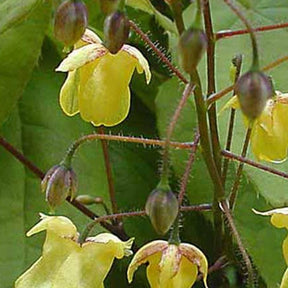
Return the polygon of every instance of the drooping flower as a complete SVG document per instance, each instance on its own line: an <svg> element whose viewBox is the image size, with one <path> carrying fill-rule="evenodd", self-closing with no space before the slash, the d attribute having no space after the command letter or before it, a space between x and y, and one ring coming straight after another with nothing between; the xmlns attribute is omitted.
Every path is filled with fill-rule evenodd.
<svg viewBox="0 0 288 288"><path fill-rule="evenodd" d="M133 47L125 44L117 54L111 54L108 50L102 43L99 37L91 31L87 29L81 40L76 43L75 48L61 63L55 71L68 72L68 76L60 92L60 104L65 114L72 116L80 112L82 118L86 121L91 122L96 126L104 125L107 126L113 126L123 121L128 114L130 105L130 93L129 84L135 68L139 74L145 72L147 84L150 82L151 76L148 63L140 51Z"/></svg>
<svg viewBox="0 0 288 288"><path fill-rule="evenodd" d="M273 98L268 100L262 113L259 117L255 119L252 129L251 141L252 151L256 158L259 160L278 163L286 160L287 156L288 144L288 94L283 94L277 91L276 94ZM233 96L226 104L223 109L230 107L236 109L240 108L238 100L236 96ZM246 118L244 123L247 123Z"/></svg>
<svg viewBox="0 0 288 288"><path fill-rule="evenodd" d="M190 244L182 243L180 245L170 244L167 241L157 240L143 246L134 256L128 268L127 275L129 283L132 282L134 273L140 265L149 262L149 264L146 271L148 280L151 288L189 288L193 285L197 278L198 273L202 274L205 287L207 288L207 282L208 264L205 255L196 247Z"/></svg>
<svg viewBox="0 0 288 288"><path fill-rule="evenodd" d="M42 255L27 271L18 278L15 284L15 288L80 288L100 288L104 287L103 282L109 271L115 258L121 259L132 254L130 249L133 241L133 238L124 243L117 237L109 233L103 233L93 237L87 238L85 242L81 246L77 241L78 235L76 227L68 218L60 216L46 216L41 213L41 221L28 231L27 236L30 236L42 231L46 230L46 237L43 249Z"/></svg>
<svg viewBox="0 0 288 288"><path fill-rule="evenodd" d="M288 207L284 207L286 208L280 208L271 210L264 212L260 212L253 209L254 213L265 216L271 216L271 220L270 220L272 224L273 225L278 228L286 228L288 231ZM282 249L285 261L287 266L288 266L288 235L284 240L282 245ZM288 268L287 268L282 278L280 288L287 288L288 286Z"/></svg>

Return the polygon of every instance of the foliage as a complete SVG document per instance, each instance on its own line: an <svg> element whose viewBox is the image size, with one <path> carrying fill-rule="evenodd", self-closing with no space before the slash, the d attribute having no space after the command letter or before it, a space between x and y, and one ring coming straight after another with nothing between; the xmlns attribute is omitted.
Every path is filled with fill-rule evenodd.
<svg viewBox="0 0 288 288"><path fill-rule="evenodd" d="M0 135L22 152L25 157L31 161L44 172L61 161L71 143L83 135L94 133L99 130L90 123L84 122L79 115L68 117L61 110L58 98L64 79L63 73L56 73L55 69L65 56L62 45L53 36L53 15L55 8L51 0L37 1L1 0L0 5L0 131ZM26 238L25 233L37 222L39 212L49 212L44 195L40 193L40 179L0 147L0 283L3 288L11 287L18 276L31 266L41 253L43 237ZM234 213L235 224L259 275L259 287L275 288L279 285L286 267L281 248L285 233L271 226L267 218L254 215L252 208L262 211L288 204L287 180L246 165L240 187ZM117 126L105 129L106 134L134 136L165 139L167 127L183 93L184 85L172 75L136 34L132 31L129 44L137 47L149 61L152 74L151 84L147 87L143 75L133 75L131 86L131 105L128 118ZM159 181L160 148L139 144L111 142L109 148L117 203L120 212L143 210L147 198ZM177 31L169 10L160 13L158 9L159 1L137 0L127 0L127 12L129 18L137 23L147 33L151 30L151 39L158 42L174 64L178 67L177 44ZM79 194L86 194L101 198L111 208L103 154L100 140L84 144L78 151L72 165L78 177ZM211 212L190 212L183 215L182 241L195 244L204 252L210 265L218 259L214 252L215 233ZM244 54L243 71L248 71L251 61L250 40L247 34L219 40L216 45L216 62L217 92L232 84L229 78L231 59L238 53ZM254 27L287 22L288 5L286 0L273 1L269 0L255 1L237 0L238 4ZM198 149L186 192L185 206L213 202L213 184L207 171L201 150ZM260 51L261 67L285 55L288 48L287 30L279 30L256 33ZM171 140L181 142L192 142L197 124L195 104L191 97L182 111ZM123 218L126 233L135 239L137 247L159 238L154 231L147 217ZM243 24L222 1L210 1L215 31L243 29ZM184 171L189 154L187 150L171 149L172 189L179 191L179 183ZM243 283L234 279L246 269L234 242L231 257L235 262L222 272L229 278L230 287L242 287ZM125 274L129 263L125 260L120 263L116 263L105 281L107 287L129 287ZM104 17L99 7L99 1L87 0L86 4L89 12L89 27L102 36ZM74 221L81 232L90 220L67 202L57 209L57 215L65 215ZM268 72L273 78L276 90L287 91L287 72L288 66L287 62ZM240 154L245 132L241 114L237 113L232 150L236 154ZM219 117L221 146L225 145L229 113L225 110ZM130 287L148 287L144 269L140 269ZM192 24L196 3L185 6L184 21L187 26ZM227 192L233 184L237 164L231 162L226 184ZM199 67L205 94L206 90L206 60L204 56ZM268 166L287 172L288 161L278 164L264 163ZM91 208L97 215L106 215L102 205L95 205ZM97 224L93 231L101 233L105 229ZM223 106L228 96L220 101L218 107ZM208 287L214 280L208 276ZM247 157L256 160L250 152Z"/></svg>

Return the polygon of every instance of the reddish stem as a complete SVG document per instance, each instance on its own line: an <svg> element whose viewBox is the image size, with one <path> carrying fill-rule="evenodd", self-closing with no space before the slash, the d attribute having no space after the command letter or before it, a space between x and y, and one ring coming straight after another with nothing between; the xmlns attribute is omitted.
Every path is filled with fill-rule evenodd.
<svg viewBox="0 0 288 288"><path fill-rule="evenodd" d="M268 166L258 163L246 158L232 153L232 152L224 150L222 150L221 153L224 157L244 163L249 165L267 172L281 177L283 178L287 178L288 180L288 173L283 172Z"/></svg>
<svg viewBox="0 0 288 288"><path fill-rule="evenodd" d="M39 169L36 165L29 160L18 150L12 145L8 142L2 137L0 137L0 145L10 153L26 167L38 177L38 178L43 179L45 175L45 173ZM65 200L72 205L80 211L85 215L94 220L98 218L99 216L90 210L85 206L76 200L74 198L71 202L70 196ZM102 226L112 233L118 236L123 240L127 240L129 238L124 231L118 228L118 226L114 226L106 222L101 223L101 227Z"/></svg>
<svg viewBox="0 0 288 288"><path fill-rule="evenodd" d="M108 185L109 195L113 213L117 213L118 211L116 197L115 192L115 188L113 180L112 169L110 160L109 151L106 139L101 139L101 143L103 152L104 159L106 172L107 181ZM101 135L105 135L105 131L103 127L99 127L98 130L99 134Z"/></svg>
<svg viewBox="0 0 288 288"><path fill-rule="evenodd" d="M247 34L250 32L246 29L239 29L241 30L228 31L220 31L215 34L215 39L218 40L235 36L246 34ZM288 23L280 23L276 24L258 27L253 29L254 32L262 32L274 30L279 29L286 28L288 27Z"/></svg>
<svg viewBox="0 0 288 288"><path fill-rule="evenodd" d="M195 159L195 154L197 150L197 144L199 143L200 137L199 132L197 131L194 137L194 142L195 146L193 147L192 147L187 164L185 168L185 171L182 178L181 183L180 189L178 197L178 201L179 205L181 205L183 201L187 186L191 169Z"/></svg>

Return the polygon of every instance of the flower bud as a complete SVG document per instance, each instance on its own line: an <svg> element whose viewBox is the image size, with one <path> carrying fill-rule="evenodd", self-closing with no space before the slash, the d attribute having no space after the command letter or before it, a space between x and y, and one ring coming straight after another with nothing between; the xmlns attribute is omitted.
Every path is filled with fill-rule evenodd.
<svg viewBox="0 0 288 288"><path fill-rule="evenodd" d="M163 235L167 232L174 222L178 214L179 210L178 200L175 195L171 190L170 187L164 188L159 186L152 191L147 200L145 208L146 213L149 217L153 226L157 233Z"/></svg>
<svg viewBox="0 0 288 288"><path fill-rule="evenodd" d="M115 54L120 50L127 40L129 36L130 26L129 21L125 14L123 12L117 11L106 17L104 25L104 38L105 36L104 44L106 47L110 52L110 53Z"/></svg>
<svg viewBox="0 0 288 288"><path fill-rule="evenodd" d="M63 42L66 46L70 46L76 43L81 37L84 33L87 26L87 10L85 4L80 0L66 0L59 6L55 14L54 31L55 36L59 41Z"/></svg>
<svg viewBox="0 0 288 288"><path fill-rule="evenodd" d="M76 200L82 204L85 205L91 205L96 203L95 199L96 198L89 195L80 195L76 197L75 200Z"/></svg>
<svg viewBox="0 0 288 288"><path fill-rule="evenodd" d="M235 88L235 92L238 98L242 111L248 118L252 120L258 117L262 112L265 107L267 100L273 96L273 88L270 81L268 76L261 72L255 71L249 71L240 77L236 83Z"/></svg>
<svg viewBox="0 0 288 288"><path fill-rule="evenodd" d="M117 8L119 0L100 0L100 7L103 13L107 15L108 15L117 10Z"/></svg>
<svg viewBox="0 0 288 288"><path fill-rule="evenodd" d="M76 193L77 189L77 182L76 175L72 169L60 164L53 167L47 172L44 178L41 183L41 189L46 195L46 200L52 209L60 205L69 195L73 199Z"/></svg>
<svg viewBox="0 0 288 288"><path fill-rule="evenodd" d="M203 30L196 28L189 28L188 30L184 31L180 37L178 45L179 52L180 58L180 63L184 71L190 74L197 66L202 57L203 54L207 48L207 37Z"/></svg>

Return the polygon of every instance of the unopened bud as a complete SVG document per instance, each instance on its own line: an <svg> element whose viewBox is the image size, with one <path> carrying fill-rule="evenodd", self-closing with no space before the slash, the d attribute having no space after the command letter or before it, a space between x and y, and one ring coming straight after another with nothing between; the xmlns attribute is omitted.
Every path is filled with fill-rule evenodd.
<svg viewBox="0 0 288 288"><path fill-rule="evenodd" d="M80 0L66 0L59 6L55 14L54 31L55 36L59 41L63 42L66 46L70 46L76 43L81 37L84 33L87 26L87 10L85 4Z"/></svg>
<svg viewBox="0 0 288 288"><path fill-rule="evenodd" d="M107 15L112 13L113 12L117 10L117 8L119 0L100 0L100 7L103 13Z"/></svg>
<svg viewBox="0 0 288 288"><path fill-rule="evenodd" d="M93 197L89 195L80 195L76 197L75 200L76 200L84 205L90 205L95 204L95 197Z"/></svg>
<svg viewBox="0 0 288 288"><path fill-rule="evenodd" d="M106 47L110 52L110 53L115 54L120 50L127 40L129 36L130 26L129 21L125 14L123 12L117 11L107 16L104 25L104 44Z"/></svg>
<svg viewBox="0 0 288 288"><path fill-rule="evenodd" d="M235 92L238 98L242 111L248 118L252 120L259 117L265 107L267 100L273 97L273 88L270 80L268 76L261 72L255 71L249 71L240 77L236 83L235 88Z"/></svg>
<svg viewBox="0 0 288 288"><path fill-rule="evenodd" d="M70 196L72 200L75 196L77 189L77 182L76 175L73 170L65 166L60 164L53 167L47 172L44 178L41 183L41 187L42 191L46 193L46 200L51 208L58 206L69 196Z"/></svg>
<svg viewBox="0 0 288 288"><path fill-rule="evenodd" d="M180 37L178 45L179 52L180 58L180 63L184 71L190 74L196 68L202 57L207 48L207 37L203 30L196 28L189 28L188 30L184 31Z"/></svg>
<svg viewBox="0 0 288 288"><path fill-rule="evenodd" d="M174 222L178 214L179 210L178 202L175 194L171 191L170 187L163 188L159 187L152 191L147 200L145 208L146 213L149 217L153 226L158 234L163 235L167 232Z"/></svg>

